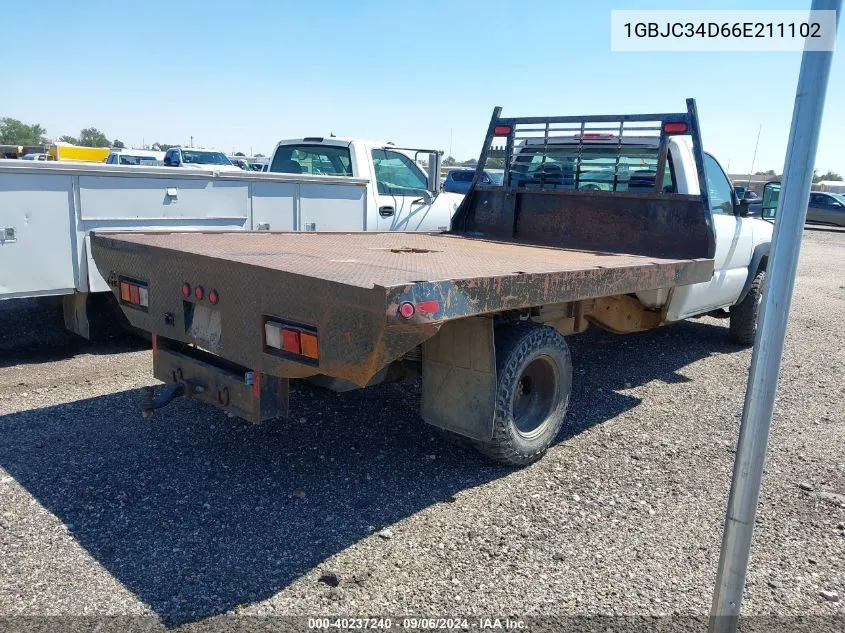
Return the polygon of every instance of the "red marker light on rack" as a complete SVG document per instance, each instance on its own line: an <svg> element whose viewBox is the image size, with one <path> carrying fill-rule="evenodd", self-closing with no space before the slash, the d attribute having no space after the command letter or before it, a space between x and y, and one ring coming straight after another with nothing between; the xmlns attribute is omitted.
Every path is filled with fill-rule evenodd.
<svg viewBox="0 0 845 633"><path fill-rule="evenodd" d="M204 295L204 291L202 287L203 286L197 286L194 292L195 296L198 300L202 300Z"/></svg>

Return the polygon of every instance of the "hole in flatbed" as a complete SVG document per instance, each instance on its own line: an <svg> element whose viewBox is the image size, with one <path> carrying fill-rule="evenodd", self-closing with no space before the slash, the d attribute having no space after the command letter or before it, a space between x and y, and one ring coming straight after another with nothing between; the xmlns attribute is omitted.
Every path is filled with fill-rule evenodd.
<svg viewBox="0 0 845 633"><path fill-rule="evenodd" d="M398 248L393 248L389 250L394 253L425 253L440 252L428 249L409 247L402 247Z"/></svg>

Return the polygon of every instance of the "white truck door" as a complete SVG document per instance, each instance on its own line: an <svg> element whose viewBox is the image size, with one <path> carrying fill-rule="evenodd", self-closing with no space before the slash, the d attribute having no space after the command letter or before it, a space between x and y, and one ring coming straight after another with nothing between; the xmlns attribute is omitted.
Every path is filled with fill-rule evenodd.
<svg viewBox="0 0 845 633"><path fill-rule="evenodd" d="M372 149L372 182L376 183L373 193L377 207L379 231L432 231L443 230L445 224L448 229L448 216L432 212L432 203L437 199L428 189L428 183L425 174L405 153L388 147Z"/></svg>
<svg viewBox="0 0 845 633"><path fill-rule="evenodd" d="M676 320L733 304L738 297L746 280L753 249L753 237L751 223L734 214L735 195L729 179L717 161L710 154L704 154L704 163L710 208L715 229L716 245L713 276L710 281L676 288L667 315L668 320Z"/></svg>

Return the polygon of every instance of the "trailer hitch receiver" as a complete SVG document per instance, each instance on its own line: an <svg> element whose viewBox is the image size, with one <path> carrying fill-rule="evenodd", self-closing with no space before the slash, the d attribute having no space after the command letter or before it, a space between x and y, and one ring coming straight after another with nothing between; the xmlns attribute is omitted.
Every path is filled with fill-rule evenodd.
<svg viewBox="0 0 845 633"><path fill-rule="evenodd" d="M141 389L141 397L140 401L142 414L144 418L150 418L155 410L163 407L167 405L176 398L185 394L185 387L184 383L172 383L165 385L157 395L153 387L145 387Z"/></svg>

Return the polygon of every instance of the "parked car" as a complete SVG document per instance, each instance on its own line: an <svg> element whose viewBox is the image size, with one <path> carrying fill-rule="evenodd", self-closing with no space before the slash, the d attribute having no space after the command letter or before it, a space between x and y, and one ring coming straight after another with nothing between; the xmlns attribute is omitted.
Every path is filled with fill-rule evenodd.
<svg viewBox="0 0 845 633"><path fill-rule="evenodd" d="M762 200L753 189L745 189L742 195L737 194L737 200L747 202L748 215L760 215L762 208Z"/></svg>
<svg viewBox="0 0 845 633"><path fill-rule="evenodd" d="M46 161L53 160L53 157L48 154L44 153L28 153L23 156L22 159L23 160Z"/></svg>
<svg viewBox="0 0 845 633"><path fill-rule="evenodd" d="M250 171L251 169L249 165L246 160L239 158L230 158L229 159L231 163L242 170L246 171Z"/></svg>
<svg viewBox="0 0 845 633"><path fill-rule="evenodd" d="M824 224L845 227L845 195L826 192L818 192L814 191L810 193L806 219L807 224ZM779 198L781 183L777 182L769 182L764 186L762 204L762 219L775 220Z"/></svg>
<svg viewBox="0 0 845 633"><path fill-rule="evenodd" d="M122 165L151 166L161 165L165 154L164 152L149 150L123 149L113 149L105 161L106 164Z"/></svg>
<svg viewBox="0 0 845 633"><path fill-rule="evenodd" d="M240 167L234 166L224 153L213 149L173 147L166 151L163 162L164 166L197 168L204 169L211 169L219 171L242 171Z"/></svg>
<svg viewBox="0 0 845 633"><path fill-rule="evenodd" d="M448 172L446 178L443 183L443 191L462 194L468 193L475 173L475 168L465 168L461 169L453 169ZM485 170L482 175L480 184L501 184L503 180L503 170Z"/></svg>
<svg viewBox="0 0 845 633"><path fill-rule="evenodd" d="M807 223L816 224L829 224L842 227L845 227L845 195L825 192L810 192L809 204L807 212Z"/></svg>

